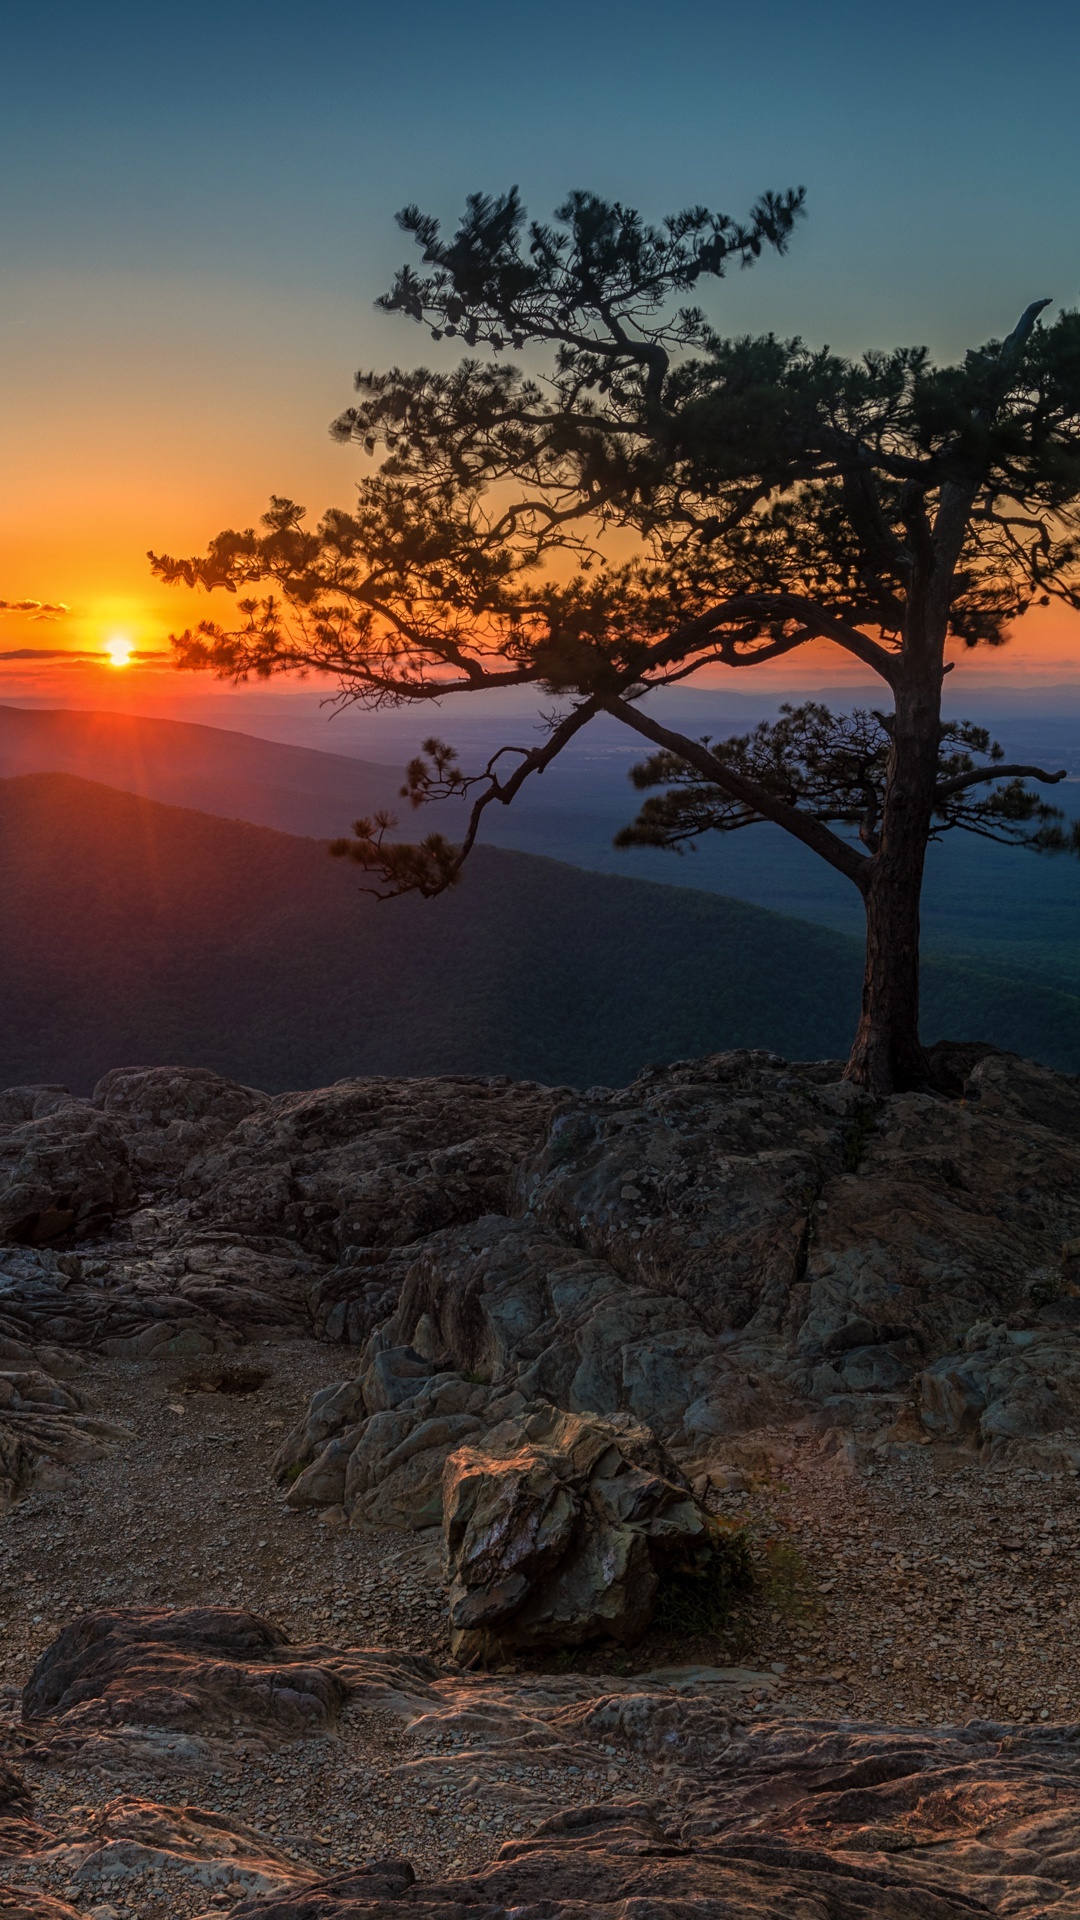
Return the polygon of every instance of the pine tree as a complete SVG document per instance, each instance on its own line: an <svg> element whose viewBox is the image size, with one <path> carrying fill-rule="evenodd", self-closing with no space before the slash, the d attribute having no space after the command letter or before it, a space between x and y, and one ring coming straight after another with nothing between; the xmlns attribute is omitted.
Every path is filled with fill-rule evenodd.
<svg viewBox="0 0 1080 1920"><path fill-rule="evenodd" d="M392 818L364 821L337 848L368 870L376 890L436 892L457 880L488 805L506 804L600 713L615 717L654 749L637 774L640 786L660 785L623 840L675 846L696 833L773 821L852 881L866 904L867 954L862 1010L847 1072L879 1093L922 1083L927 1069L918 1031L919 906L927 841L954 827L1046 852L1076 847L1055 810L1024 784L1063 776L1009 764L979 728L941 721L942 678L968 649L999 645L1032 603L1080 605L1080 315L1064 311L1045 326L1036 300L1008 335L940 368L921 347L848 359L793 339L722 337L693 299L703 284L787 246L804 204L801 192L764 196L742 223L695 207L653 228L623 206L575 192L547 224L527 221L517 191L472 199L452 236L414 207L398 217L421 251L421 270L404 267L380 305L467 349L455 367L358 374L356 403L332 427L370 459L353 511L330 510L315 528L293 502L275 497L260 529L218 534L202 558L149 557L164 579L240 594L236 623L205 622L174 639L179 664L238 678L307 669L336 676L342 699L374 705L433 702L450 693L534 685L557 703L545 738L531 749L505 748L473 775L434 737L410 767L405 791L414 803L453 791L473 800L464 843L395 841ZM664 725L648 695L709 666L757 666L824 638L883 682L882 711L838 717L810 702L738 741L695 740Z"/></svg>

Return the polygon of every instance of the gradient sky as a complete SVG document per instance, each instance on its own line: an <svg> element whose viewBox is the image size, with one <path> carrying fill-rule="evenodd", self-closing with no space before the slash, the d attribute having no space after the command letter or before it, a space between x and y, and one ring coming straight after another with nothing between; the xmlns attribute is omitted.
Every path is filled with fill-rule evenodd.
<svg viewBox="0 0 1080 1920"><path fill-rule="evenodd" d="M431 355L433 347L404 321L373 314L372 302L407 252L391 216L411 198L452 220L468 191L520 183L531 209L545 214L571 185L620 196L653 217L698 200L740 214L764 186L807 185L810 215L788 255L718 287L712 309L721 328L793 331L844 350L922 340L942 357L1007 329L1030 299L1080 300L1080 8L1053 0L1011 6L916 0L902 8L782 0L548 5L320 4L112 5L9 9L4 28L5 100L0 136L0 230L5 268L0 296L0 600L66 602L72 613L50 621L0 614L0 647L100 648L117 634L150 649L207 605L149 582L145 549L194 550L223 524L251 525L273 490L322 506L348 502L356 453L330 444L325 426L349 399L354 368ZM1043 618L980 670L1080 678L1080 620ZM107 671L7 664L0 668L0 690L90 704ZM164 692L161 670L137 670L138 684Z"/></svg>

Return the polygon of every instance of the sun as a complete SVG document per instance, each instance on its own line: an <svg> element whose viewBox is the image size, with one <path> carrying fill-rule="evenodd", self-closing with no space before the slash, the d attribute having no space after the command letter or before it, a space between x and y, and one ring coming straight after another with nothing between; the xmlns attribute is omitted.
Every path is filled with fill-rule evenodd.
<svg viewBox="0 0 1080 1920"><path fill-rule="evenodd" d="M130 665L133 651L131 643L125 639L119 638L111 641L107 644L106 652L112 666L116 668L122 668Z"/></svg>

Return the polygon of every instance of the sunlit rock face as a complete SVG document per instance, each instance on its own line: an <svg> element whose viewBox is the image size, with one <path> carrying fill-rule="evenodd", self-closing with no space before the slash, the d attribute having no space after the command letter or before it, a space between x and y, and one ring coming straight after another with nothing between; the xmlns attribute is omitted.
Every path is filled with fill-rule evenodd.
<svg viewBox="0 0 1080 1920"><path fill-rule="evenodd" d="M635 1906L666 1920L691 1912L701 1920L786 1920L794 1913L829 1920L888 1914L907 1920L958 1920L973 1913L1067 1913L1075 1899L1080 1796L1072 1771L1071 1740L1063 1728L1003 1738L1006 1729L985 1724L947 1733L770 1725L726 1744L706 1773L685 1778L683 1805L587 1806L551 1818L526 1840L508 1842L482 1873L432 1883L416 1882L406 1862L387 1862L235 1910L238 1920L390 1920L410 1913L436 1920L531 1910L558 1920L597 1920L626 1913L629 1886Z"/></svg>
<svg viewBox="0 0 1080 1920"><path fill-rule="evenodd" d="M269 1097L195 1069L122 1069L106 1075L89 1102L48 1087L0 1095L1 1332L24 1358L41 1342L128 1356L209 1353L305 1331L355 1350L353 1398L281 1457L301 1500L348 1505L390 1524L429 1525L438 1517L443 1463L455 1447L526 1402L647 1423L671 1446L700 1449L770 1421L814 1417L872 1439L915 1410L931 1432L995 1450L1070 1445L1077 1408L1074 1300L1080 1271L1080 1096L1075 1081L1011 1057L971 1048L950 1054L951 1089L876 1100L840 1079L837 1066L794 1064L744 1051L647 1071L626 1089L579 1093L498 1079L352 1080L309 1094Z"/></svg>
<svg viewBox="0 0 1080 1920"><path fill-rule="evenodd" d="M1074 1726L913 1727L781 1717L783 1668L644 1666L640 1642L669 1558L693 1565L725 1518L712 1495L739 1460L801 1438L847 1496L862 1465L918 1448L1003 1469L1080 1467L1080 1087L1035 1065L969 1048L928 1091L877 1101L841 1081L838 1068L742 1052L650 1070L626 1089L580 1092L486 1079L364 1080L277 1099L194 1070L117 1069L84 1101L58 1088L15 1088L0 1099L0 1498L15 1533L53 1498L79 1501L94 1475L113 1476L126 1502L151 1423L137 1402L104 1420L88 1382L202 1382L317 1361L251 1456L265 1510L248 1562L293 1529L383 1558L411 1554L450 1622L437 1657L347 1642L330 1621L292 1642L270 1609L178 1602L174 1558L159 1565L161 1604L65 1603L38 1663L0 1703L11 1754L0 1769L1 1908L19 1920L73 1920L131 1912L189 1920L223 1910L263 1920L469 1920L528 1910L556 1920L622 1915L631 1897L662 1917L902 1914L906 1920L950 1920L972 1912L1072 1911L1080 1838ZM243 1795L256 1763L294 1806L347 1747L340 1797L381 1794L403 1855L422 1826L428 1857L374 1859L328 1875L327 1805L313 1786L302 1832L256 1819ZM172 1442L184 1405L157 1409L152 1511L202 1462ZM486 1864L474 1829L464 1869L438 1831L496 1808L505 1845ZM640 1650L604 1673L570 1670L584 1644ZM214 1501L251 1499L219 1461Z"/></svg>
<svg viewBox="0 0 1080 1920"><path fill-rule="evenodd" d="M88 1613L47 1648L23 1692L21 1730L35 1778L124 1781L126 1767L152 1759L160 1784L158 1797L119 1790L93 1808L52 1792L43 1808L25 1765L0 1767L5 1909L23 1920L77 1920L109 1911L183 1914L207 1920L225 1904L244 1920L458 1920L540 1911L552 1920L618 1920L631 1896L667 1920L692 1912L709 1920L785 1920L793 1912L833 1920L888 1913L909 1920L959 1920L973 1913L1069 1913L1075 1902L1080 1825L1074 1726L1012 1727L985 1720L950 1728L782 1720L767 1712L747 1727L736 1669L632 1676L465 1674L407 1655L330 1645L294 1646L266 1620L236 1608ZM346 1715L393 1741L400 1791L423 1799L462 1791L517 1810L519 1830L470 1871L418 1874L405 1856L375 1857L326 1874L280 1833L211 1806L213 1781L258 1753L295 1772ZM590 1794L588 1783L613 1756L637 1786L614 1799Z"/></svg>

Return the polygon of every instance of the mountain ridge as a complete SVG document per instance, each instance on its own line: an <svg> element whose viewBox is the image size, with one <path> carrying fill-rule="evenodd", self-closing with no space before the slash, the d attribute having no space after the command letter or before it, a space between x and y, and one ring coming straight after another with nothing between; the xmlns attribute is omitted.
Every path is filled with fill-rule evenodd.
<svg viewBox="0 0 1080 1920"><path fill-rule="evenodd" d="M740 1046L763 1047L794 1058L843 1056L856 1016L861 964L859 943L824 928L714 894L584 871L544 857L478 847L460 889L429 903L412 897L378 905L361 894L353 869L329 860L317 841L154 801L64 774L32 774L0 782L0 881L8 907L8 934L0 949L0 998L8 1011L0 1044L0 1084L60 1081L82 1091L117 1062L199 1065L275 1092L365 1073L482 1073L573 1085L620 1084L647 1063ZM926 967L927 1038L970 1033L1073 1070L1080 1064L1080 997L932 961Z"/></svg>

